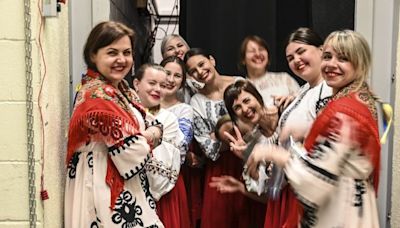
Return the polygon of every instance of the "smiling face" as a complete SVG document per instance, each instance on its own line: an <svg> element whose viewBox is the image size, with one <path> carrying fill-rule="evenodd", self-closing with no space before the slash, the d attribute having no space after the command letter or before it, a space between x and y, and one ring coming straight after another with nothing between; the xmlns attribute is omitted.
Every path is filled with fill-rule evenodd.
<svg viewBox="0 0 400 228"><path fill-rule="evenodd" d="M207 84L213 81L215 77L216 71L214 65L215 67L215 62L213 58L209 59L202 55L195 55L191 57L186 61L186 64L188 68L188 74L193 77L197 81L202 83Z"/></svg>
<svg viewBox="0 0 400 228"><path fill-rule="evenodd" d="M168 62L164 67L165 71L166 69L167 79L165 85L164 92L166 97L171 96L176 96L177 92L181 87L183 80L184 76L183 75L183 70L179 64L175 62Z"/></svg>
<svg viewBox="0 0 400 228"><path fill-rule="evenodd" d="M243 61L246 68L248 72L259 71L266 71L266 69L268 62L268 53L266 48L260 45L254 41L250 40L247 44L244 59Z"/></svg>
<svg viewBox="0 0 400 228"><path fill-rule="evenodd" d="M171 56L176 56L183 60L185 54L189 49L189 47L178 37L174 37L167 42L165 46L165 50L163 54L163 58L165 58Z"/></svg>
<svg viewBox="0 0 400 228"><path fill-rule="evenodd" d="M324 49L321 66L322 74L327 83L332 89L334 94L347 85L351 83L357 79L356 73L353 64L349 61L347 57L341 54L336 52L329 43Z"/></svg>
<svg viewBox="0 0 400 228"><path fill-rule="evenodd" d="M162 90L165 85L166 77L166 73L160 70L149 67L146 69L142 78L140 81L135 78L134 83L135 89L142 103L145 108L151 108L160 105L162 96L163 96Z"/></svg>
<svg viewBox="0 0 400 228"><path fill-rule="evenodd" d="M122 38L115 41L109 45L99 49L96 53L91 55L91 61L95 64L98 71L115 86L126 76L131 69L133 64L132 48L131 43L129 36L123 36Z"/></svg>
<svg viewBox="0 0 400 228"><path fill-rule="evenodd" d="M259 121L262 115L262 111L263 109L261 105L257 100L252 94L242 90L237 99L234 100L232 108L234 112L238 119L242 121L246 124L257 124Z"/></svg>
<svg viewBox="0 0 400 228"><path fill-rule="evenodd" d="M289 66L292 71L298 76L309 83L312 86L319 82L321 78L321 64L322 60L321 59L322 53L321 49L315 46L306 44L299 42L290 42L286 48L286 58Z"/></svg>

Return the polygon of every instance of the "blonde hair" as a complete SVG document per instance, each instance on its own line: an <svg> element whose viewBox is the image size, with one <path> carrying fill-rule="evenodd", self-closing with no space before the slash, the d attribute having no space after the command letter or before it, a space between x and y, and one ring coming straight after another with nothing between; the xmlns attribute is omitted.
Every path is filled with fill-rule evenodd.
<svg viewBox="0 0 400 228"><path fill-rule="evenodd" d="M190 49L189 45L187 43L182 36L181 36L177 34L170 34L166 36L165 36L162 41L161 44L161 52L164 59L167 56L164 56L166 51L166 46L169 41L175 38L181 39L179 40L189 49Z"/></svg>
<svg viewBox="0 0 400 228"><path fill-rule="evenodd" d="M371 52L368 44L364 37L360 33L350 30L342 30L338 31L334 31L325 39L323 51L325 51L327 45L331 46L334 51L339 54L344 56L353 66L355 70L357 84L356 88L359 89L364 82L366 82L372 62L371 58Z"/></svg>

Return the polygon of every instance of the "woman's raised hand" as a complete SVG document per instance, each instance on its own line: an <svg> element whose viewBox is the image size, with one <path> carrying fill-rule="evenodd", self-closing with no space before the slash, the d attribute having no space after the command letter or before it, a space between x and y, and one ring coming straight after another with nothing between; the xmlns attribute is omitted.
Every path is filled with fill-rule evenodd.
<svg viewBox="0 0 400 228"><path fill-rule="evenodd" d="M274 105L279 109L279 113L282 113L285 108L293 101L295 97L290 95L286 96L272 96L274 100Z"/></svg>
<svg viewBox="0 0 400 228"><path fill-rule="evenodd" d="M279 119L278 108L274 106L270 106L268 107L264 107L262 116L260 119L259 124L261 128L263 133L266 137L270 137L275 131L278 124Z"/></svg>
<svg viewBox="0 0 400 228"><path fill-rule="evenodd" d="M230 134L231 133L225 131L224 134L230 141L229 146L230 146L230 150L237 156L242 159L243 159L243 153L247 147L247 145L245 141L243 139L240 131L237 126L234 126L234 130L236 138Z"/></svg>
<svg viewBox="0 0 400 228"><path fill-rule="evenodd" d="M273 144L256 144L246 163L247 167L247 172L253 179L258 180L258 166L263 163L267 161L271 161L276 165L283 167L284 167L290 156L290 154L287 150L280 146Z"/></svg>

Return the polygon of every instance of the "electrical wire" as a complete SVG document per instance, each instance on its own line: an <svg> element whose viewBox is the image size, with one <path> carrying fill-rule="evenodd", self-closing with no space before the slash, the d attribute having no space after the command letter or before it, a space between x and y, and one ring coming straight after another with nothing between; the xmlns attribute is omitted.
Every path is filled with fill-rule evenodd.
<svg viewBox="0 0 400 228"><path fill-rule="evenodd" d="M167 23L166 34L168 34L168 30L172 20L174 13L175 9L176 9L179 16L178 7L178 0L175 0L170 14L169 17L169 19ZM172 33L174 33L176 27L176 23L175 22L175 27Z"/></svg>
<svg viewBox="0 0 400 228"><path fill-rule="evenodd" d="M38 9L39 13L39 22L38 37L38 41L37 45L38 45L40 51L40 55L43 63L43 75L41 78L40 83L40 87L38 95L38 103L40 120L41 140L41 178L40 187L41 193L44 194L44 192L48 198L47 192L44 187L45 182L44 181L45 156L45 132L42 101L43 89L47 74L47 67L43 48L42 41L42 36L44 20L43 13L41 6L42 6L42 0L39 0L37 4ZM44 199L42 194L42 201Z"/></svg>

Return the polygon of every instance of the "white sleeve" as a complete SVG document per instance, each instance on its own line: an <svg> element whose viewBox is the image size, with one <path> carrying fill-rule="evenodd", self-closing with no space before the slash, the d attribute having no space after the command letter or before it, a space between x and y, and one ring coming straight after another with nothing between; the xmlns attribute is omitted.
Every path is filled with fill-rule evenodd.
<svg viewBox="0 0 400 228"><path fill-rule="evenodd" d="M215 161L220 157L219 151L222 143L218 140L211 138L211 133L213 133L215 128L211 120L207 119L206 112L199 101L198 101L194 95L191 100L191 106L193 107L194 115L193 113L194 119L193 117L194 125L194 137L199 144L200 147L206 156L211 160Z"/></svg>

